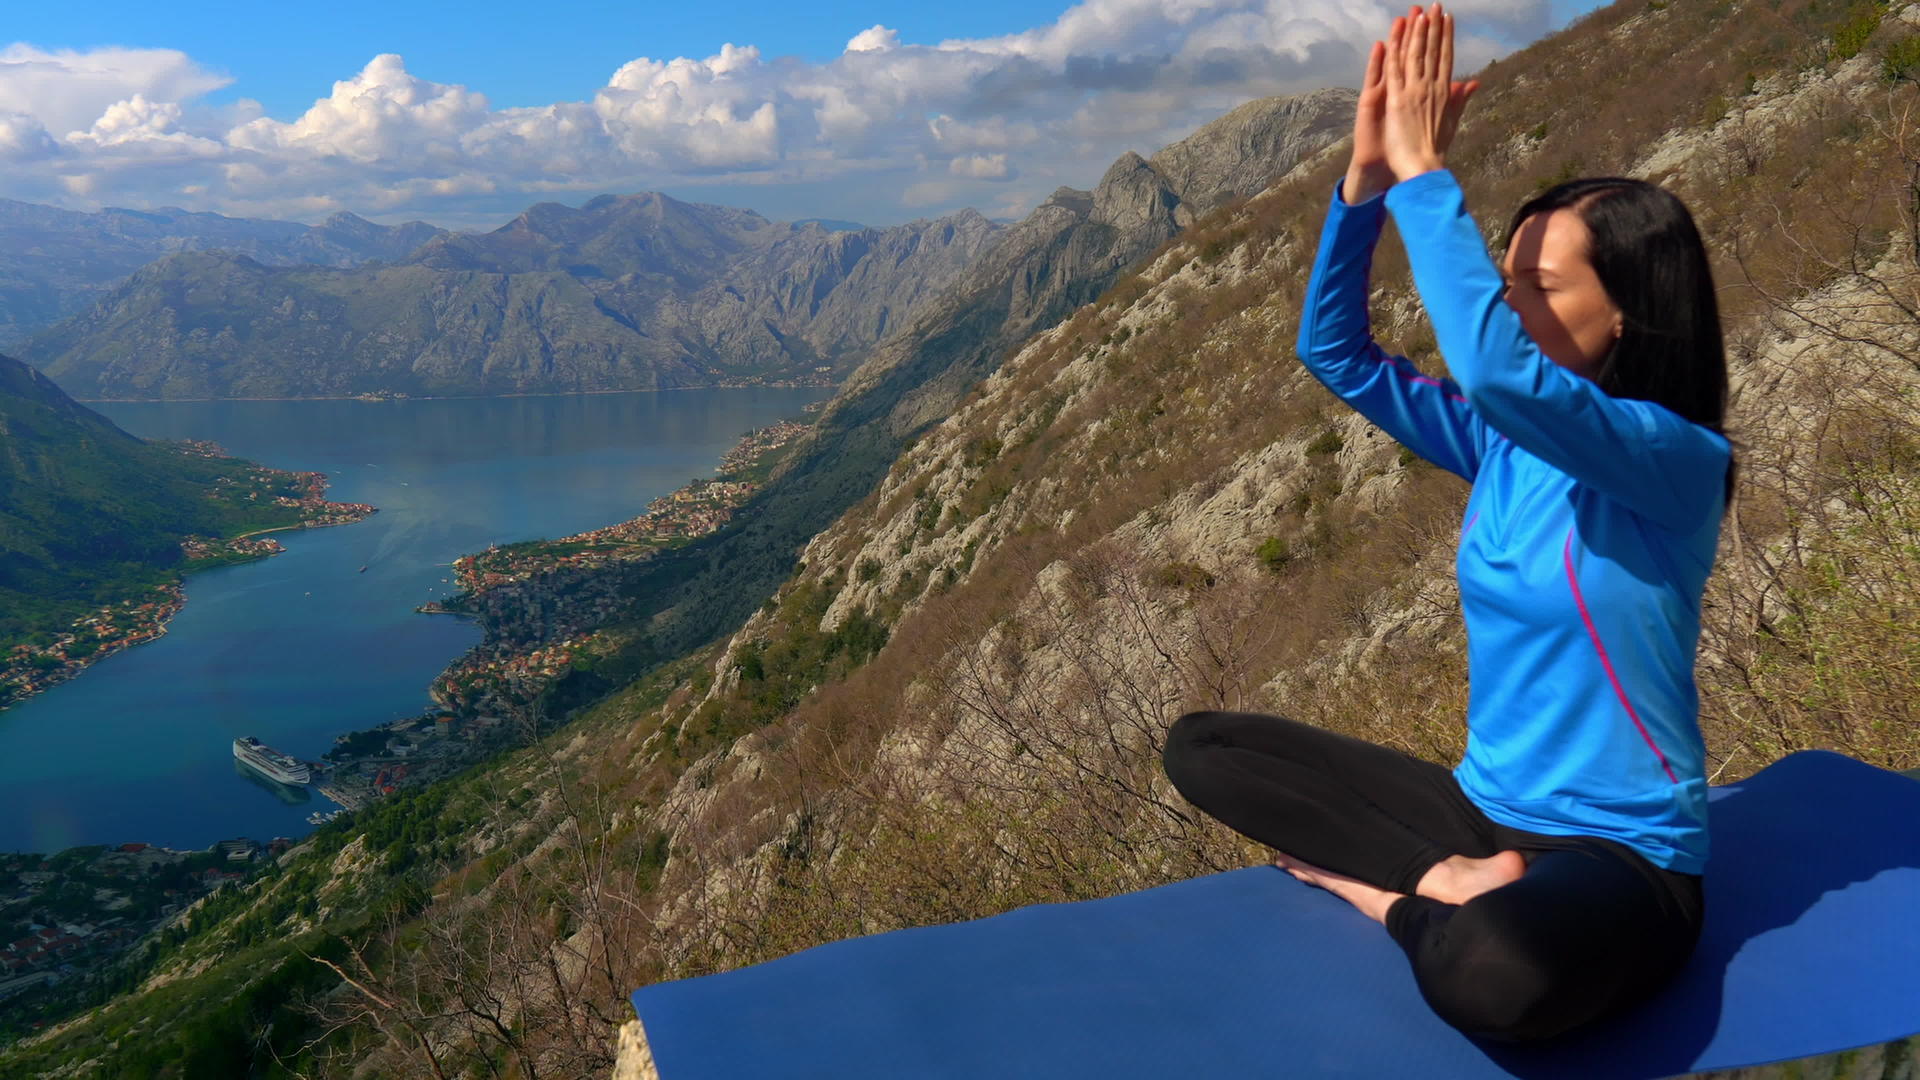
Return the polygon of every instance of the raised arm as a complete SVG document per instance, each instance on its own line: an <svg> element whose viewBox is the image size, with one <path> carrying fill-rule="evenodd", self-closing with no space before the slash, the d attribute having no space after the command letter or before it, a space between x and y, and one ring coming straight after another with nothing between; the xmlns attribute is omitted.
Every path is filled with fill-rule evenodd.
<svg viewBox="0 0 1920 1080"><path fill-rule="evenodd" d="M1730 449L1724 437L1653 403L1611 396L1593 382L1557 364L1541 352L1503 296L1505 288L1443 158L1459 121L1461 86L1452 80L1453 18L1435 8L1395 21L1384 54L1381 153L1395 181L1384 196L1407 249L1415 283L1431 320L1443 356L1490 441L1495 434L1651 519L1676 529L1689 529L1717 511Z"/></svg>
<svg viewBox="0 0 1920 1080"><path fill-rule="evenodd" d="M1403 357L1388 354L1371 338L1368 306L1369 270L1386 212L1383 196L1375 194L1354 205L1346 204L1336 184L1308 285L1296 348L1303 363L1326 387L1419 456L1469 480L1477 473L1481 446L1478 424L1460 388L1450 380L1424 375Z"/></svg>
<svg viewBox="0 0 1920 1080"><path fill-rule="evenodd" d="M1483 427L1474 420L1457 386L1421 373L1404 358L1387 354L1370 337L1367 277L1386 212L1380 193L1393 184L1394 174L1388 161L1385 129L1388 45L1374 42L1357 99L1350 165L1346 177L1335 188L1308 285L1297 345L1300 358L1324 385L1418 455L1469 480L1477 473ZM1454 117L1478 84L1464 83L1451 86ZM1396 19L1395 42L1399 40L1401 22Z"/></svg>
<svg viewBox="0 0 1920 1080"><path fill-rule="evenodd" d="M1518 314L1503 300L1504 283L1466 209L1456 178L1444 168L1409 177L1391 187L1385 197L1407 249L1414 280L1432 322L1439 347L1468 404L1491 432L1647 517L1677 530L1691 529L1717 511L1730 449L1724 436L1689 421L1661 405L1614 396L1545 356L1524 329Z"/></svg>

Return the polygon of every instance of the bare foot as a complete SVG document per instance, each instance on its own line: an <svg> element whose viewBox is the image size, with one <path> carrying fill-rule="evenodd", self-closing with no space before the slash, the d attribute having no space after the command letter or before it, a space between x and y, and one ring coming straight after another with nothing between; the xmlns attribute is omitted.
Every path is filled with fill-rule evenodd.
<svg viewBox="0 0 1920 1080"><path fill-rule="evenodd" d="M1403 894L1382 889L1356 879L1314 866L1282 853L1273 863L1299 880L1324 889L1346 900L1363 914L1377 922L1384 924L1387 911Z"/></svg>
<svg viewBox="0 0 1920 1080"><path fill-rule="evenodd" d="M1525 873L1527 861L1518 850L1505 850L1485 859L1476 859L1456 854L1434 865L1422 878L1416 888L1416 894L1450 904L1462 904L1481 894L1520 879Z"/></svg>

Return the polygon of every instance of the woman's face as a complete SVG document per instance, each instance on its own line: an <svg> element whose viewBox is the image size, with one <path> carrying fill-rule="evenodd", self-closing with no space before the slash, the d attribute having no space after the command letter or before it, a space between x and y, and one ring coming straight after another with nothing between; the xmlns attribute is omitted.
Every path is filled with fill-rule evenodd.
<svg viewBox="0 0 1920 1080"><path fill-rule="evenodd" d="M1520 224L1502 262L1502 273L1507 285L1503 298L1520 316L1524 329L1549 359L1590 380L1597 379L1601 362L1623 329L1622 313L1607 294L1588 259L1589 232L1574 210L1566 208L1531 215Z"/></svg>

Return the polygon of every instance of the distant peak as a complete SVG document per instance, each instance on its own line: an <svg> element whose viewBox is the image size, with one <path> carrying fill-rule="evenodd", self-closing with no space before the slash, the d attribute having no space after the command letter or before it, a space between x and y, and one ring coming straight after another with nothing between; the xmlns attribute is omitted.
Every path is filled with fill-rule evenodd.
<svg viewBox="0 0 1920 1080"><path fill-rule="evenodd" d="M861 231L867 227L859 223L845 220L821 218L816 217L797 220L791 223L797 228L804 228L810 226L816 226L828 232L851 231Z"/></svg>

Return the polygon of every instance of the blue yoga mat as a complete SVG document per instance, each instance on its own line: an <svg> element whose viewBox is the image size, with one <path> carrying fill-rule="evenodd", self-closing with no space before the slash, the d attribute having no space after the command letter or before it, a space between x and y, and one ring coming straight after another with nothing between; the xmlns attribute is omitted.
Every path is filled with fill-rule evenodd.
<svg viewBox="0 0 1920 1080"><path fill-rule="evenodd" d="M1515 1048L1472 1040L1439 1020L1420 997L1405 956L1384 930L1338 898L1270 866L1247 868L1093 901L1038 905L966 923L901 930L823 945L735 971L647 986L632 996L663 1080L1035 1077L1421 1077L1633 1080L1786 1060L1884 1042L1920 1032L1920 782L1831 753L1811 750L1786 757L1745 781L1711 789L1711 844L1703 934L1688 968L1643 1007L1549 1043Z"/></svg>

